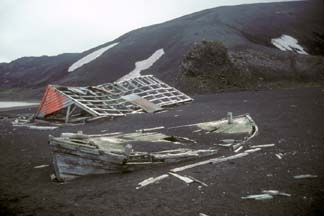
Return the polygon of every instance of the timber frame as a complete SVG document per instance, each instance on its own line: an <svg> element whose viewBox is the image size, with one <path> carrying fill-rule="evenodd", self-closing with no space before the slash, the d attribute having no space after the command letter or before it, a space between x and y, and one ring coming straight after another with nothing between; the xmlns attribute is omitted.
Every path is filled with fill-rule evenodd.
<svg viewBox="0 0 324 216"><path fill-rule="evenodd" d="M66 123L82 121L89 118L114 117L125 116L126 114L142 112L155 112L161 110L165 107L175 105L192 101L193 99L187 95L161 81L151 75L146 75L119 82L109 83L96 86L80 87L69 87L54 85L49 85L35 117L36 119L58 120L60 119Z"/></svg>

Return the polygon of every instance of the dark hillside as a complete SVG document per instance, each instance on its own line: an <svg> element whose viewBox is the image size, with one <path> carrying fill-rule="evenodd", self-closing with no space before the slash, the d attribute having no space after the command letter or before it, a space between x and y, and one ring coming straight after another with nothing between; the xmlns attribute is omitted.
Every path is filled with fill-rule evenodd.
<svg viewBox="0 0 324 216"><path fill-rule="evenodd" d="M79 54L66 54L54 57L22 58L8 64L0 64L0 88L5 89L9 87L34 88L39 89L50 83L57 83L67 85L91 85L114 81L133 70L136 62L148 59L156 50L163 49L165 53L153 66L141 73L143 74L153 74L164 81L172 85L180 85L175 78L181 76L181 66L182 62L194 44L204 41L214 41L221 42L227 49L232 63L239 68L242 75L248 78L253 78L254 82L250 86L267 86L267 82L274 83L284 80L293 83L310 83L321 84L324 52L324 5L322 1L316 0L305 1L270 3L220 7L199 12L160 24L146 27L132 31L115 40ZM271 44L271 40L285 34L297 39L300 44L310 56L296 54L291 52L283 52ZM98 58L70 73L68 69L73 63L92 52L116 42L120 43L104 53ZM260 83L254 80L260 80L266 83ZM283 81L281 85L285 85Z"/></svg>

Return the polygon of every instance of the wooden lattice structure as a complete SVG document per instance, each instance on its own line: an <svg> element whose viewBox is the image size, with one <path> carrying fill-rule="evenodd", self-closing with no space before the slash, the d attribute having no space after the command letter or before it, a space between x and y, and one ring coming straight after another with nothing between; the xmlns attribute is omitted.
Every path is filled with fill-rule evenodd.
<svg viewBox="0 0 324 216"><path fill-rule="evenodd" d="M175 105L192 101L192 98L156 78L151 75L142 76L120 82L108 83L96 86L82 87L69 87L53 85L48 86L45 93L39 108L35 116L36 118L59 119L63 118L66 122L83 120L92 117L110 117L123 116L130 113L147 111L145 112L155 112L160 110L167 106Z"/></svg>

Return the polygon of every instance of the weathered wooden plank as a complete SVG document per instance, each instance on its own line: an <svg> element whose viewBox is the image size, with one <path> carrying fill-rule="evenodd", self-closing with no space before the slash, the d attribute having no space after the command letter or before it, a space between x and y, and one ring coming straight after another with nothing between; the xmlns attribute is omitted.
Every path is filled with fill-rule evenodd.
<svg viewBox="0 0 324 216"><path fill-rule="evenodd" d="M153 113L161 110L163 109L159 106L155 104L150 101L143 98L135 94L132 94L128 95L122 96L122 98L129 102L134 104L140 107L144 110L149 113Z"/></svg>
<svg viewBox="0 0 324 216"><path fill-rule="evenodd" d="M71 106L71 105L67 107L66 118L65 119L65 123L68 123L69 119L70 112Z"/></svg>
<svg viewBox="0 0 324 216"><path fill-rule="evenodd" d="M218 158L211 159L203 161L197 163L191 164L184 166L172 169L171 168L171 172L177 172L184 171L184 170L193 168L199 166L209 164L213 164L227 161L244 157L248 155L250 153L238 153L240 154L233 155L228 157Z"/></svg>

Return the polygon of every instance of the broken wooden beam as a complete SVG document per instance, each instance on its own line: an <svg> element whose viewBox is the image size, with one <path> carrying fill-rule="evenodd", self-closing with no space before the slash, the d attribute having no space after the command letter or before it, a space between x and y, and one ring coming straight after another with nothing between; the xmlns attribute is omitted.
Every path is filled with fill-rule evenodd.
<svg viewBox="0 0 324 216"><path fill-rule="evenodd" d="M199 166L209 164L214 164L223 162L240 158L247 156L250 153L241 153L227 157L223 157L211 159L203 161L197 163L191 164L184 166L172 169L171 168L171 172L179 172Z"/></svg>

